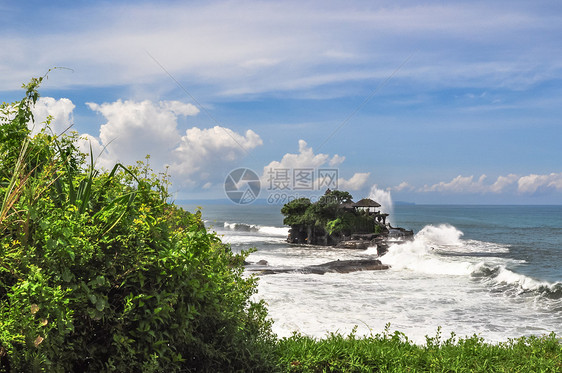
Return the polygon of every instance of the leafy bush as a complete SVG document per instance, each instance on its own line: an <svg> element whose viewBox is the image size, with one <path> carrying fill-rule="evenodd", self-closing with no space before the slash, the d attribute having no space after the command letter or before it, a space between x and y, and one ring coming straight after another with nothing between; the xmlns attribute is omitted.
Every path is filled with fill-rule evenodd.
<svg viewBox="0 0 562 373"><path fill-rule="evenodd" d="M0 212L0 372L62 372L257 371L270 370L275 362L271 357L274 341L264 304L250 300L256 289L254 278L243 276L243 263L247 253L236 255L214 234L205 229L199 212L192 214L168 202L167 175L156 175L151 171L147 160L134 166L117 165L110 171L98 171L75 146L76 135L55 136L44 130L32 138L26 125L32 117L31 109L38 97L37 88L43 77L28 84L26 98L16 103L2 105L0 119L0 200L2 204Z"/></svg>
<svg viewBox="0 0 562 373"><path fill-rule="evenodd" d="M281 212L285 217L283 223L286 225L297 225L310 223L306 219L305 214L307 210L311 205L311 201L307 198L299 198L291 201L286 204L282 207Z"/></svg>
<svg viewBox="0 0 562 373"><path fill-rule="evenodd" d="M327 191L325 195L319 198L317 202L313 203L307 198L301 198L293 200L283 206L280 212L285 216L283 223L290 226L313 226L322 231L328 232L330 234L340 234L349 235L352 233L380 233L382 228L377 232L375 230L378 226L373 217L364 213L349 212L341 208L342 204L351 202L352 196L348 192L335 190L333 191Z"/></svg>

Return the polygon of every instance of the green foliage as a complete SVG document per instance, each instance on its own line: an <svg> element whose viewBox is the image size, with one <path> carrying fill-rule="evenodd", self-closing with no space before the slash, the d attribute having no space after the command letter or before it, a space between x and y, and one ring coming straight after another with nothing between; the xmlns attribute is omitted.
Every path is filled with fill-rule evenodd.
<svg viewBox="0 0 562 373"><path fill-rule="evenodd" d="M298 334L280 340L278 346L280 368L288 372L473 372L562 372L562 344L554 334L538 337L521 338L498 344L488 344L476 335L458 340L453 333L447 340L441 341L440 329L435 337L428 337L425 346L415 345L401 332L390 333L387 326L385 333L358 338L353 331L349 336L333 333L320 340Z"/></svg>
<svg viewBox="0 0 562 373"><path fill-rule="evenodd" d="M300 198L291 201L286 204L282 207L281 212L285 217L283 223L286 225L296 225L307 224L308 222L305 215L307 210L311 205L311 201L307 198Z"/></svg>
<svg viewBox="0 0 562 373"><path fill-rule="evenodd" d="M334 202L338 204L343 203L350 203L353 197L349 192L345 191L333 190L335 191L331 191L323 198L328 198L330 199Z"/></svg>
<svg viewBox="0 0 562 373"><path fill-rule="evenodd" d="M329 233L331 234L336 233L340 233L348 235L357 228L358 224L360 224L361 217L357 216L354 214L348 212L344 212L339 214L338 218L335 219L328 222L326 226Z"/></svg>
<svg viewBox="0 0 562 373"><path fill-rule="evenodd" d="M366 214L359 214L350 212L341 208L341 204L350 202L352 197L349 192L337 191L330 191L313 204L308 198L302 198L294 200L284 205L280 212L285 216L283 223L290 226L305 225L309 225L317 227L331 234L343 234L348 235L355 232L370 233L376 229L374 218Z"/></svg>
<svg viewBox="0 0 562 373"><path fill-rule="evenodd" d="M205 229L200 212L192 214L168 202L168 175L152 173L147 160L134 166L116 165L109 173L95 170L93 157L87 163L75 146L76 135L53 136L44 131L31 138L27 126L33 103L37 100L39 79L29 84L25 100L1 107L12 114L0 124L0 138L10 140L1 143L2 161L0 165L0 199L2 206L0 217L0 372L68 372L255 371L271 370L276 361L272 357L274 340L263 302L253 302L250 297L256 292L256 278L243 276L243 264L247 253L236 255L214 234Z"/></svg>

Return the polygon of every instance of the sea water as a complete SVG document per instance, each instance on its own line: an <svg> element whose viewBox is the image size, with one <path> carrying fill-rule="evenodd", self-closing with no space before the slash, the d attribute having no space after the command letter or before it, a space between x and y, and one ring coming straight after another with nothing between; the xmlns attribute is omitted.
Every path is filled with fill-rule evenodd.
<svg viewBox="0 0 562 373"><path fill-rule="evenodd" d="M482 206L402 205L394 206L392 225L415 230L414 241L391 245L387 254L378 259L391 266L389 270L356 272L347 274L329 273L322 275L299 273L298 268L340 259L366 259L378 257L376 249L352 250L286 244L288 227L283 226L280 206L246 205L209 205L201 209L207 226L218 233L236 252L253 247L257 249L247 260L254 263L265 259L270 267L296 269L292 272L260 276L257 298L265 300L274 323L274 331L281 337L290 336L294 331L321 338L331 332L350 333L355 327L361 335L382 333L389 322L391 330L399 330L416 343L424 343L426 336L434 337L439 327L445 336L452 332L461 337L477 335L492 343L522 336L541 335L553 332L562 336L562 206ZM248 275L261 266L247 266ZM192 212L195 206L185 206Z"/></svg>

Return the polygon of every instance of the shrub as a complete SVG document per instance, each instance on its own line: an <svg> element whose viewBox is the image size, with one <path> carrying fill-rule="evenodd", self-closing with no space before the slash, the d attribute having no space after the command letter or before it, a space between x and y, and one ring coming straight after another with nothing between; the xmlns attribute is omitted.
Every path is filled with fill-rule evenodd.
<svg viewBox="0 0 562 373"><path fill-rule="evenodd" d="M154 175L147 160L134 166L117 165L110 171L98 171L75 146L76 135L55 136L44 130L32 138L27 128L32 106L37 99L41 77L26 86L26 99L12 104L3 104L0 128L1 143L0 190L0 371L98 372L221 371L269 371L274 363L271 357L274 341L264 304L250 300L256 289L254 278L243 276L243 263L247 253L236 255L215 234L205 230L200 212L190 213L168 202L167 175Z"/></svg>

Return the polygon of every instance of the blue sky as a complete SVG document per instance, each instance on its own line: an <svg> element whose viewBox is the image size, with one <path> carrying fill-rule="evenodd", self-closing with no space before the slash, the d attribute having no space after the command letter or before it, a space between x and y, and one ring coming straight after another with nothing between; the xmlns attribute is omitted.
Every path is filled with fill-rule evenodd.
<svg viewBox="0 0 562 373"><path fill-rule="evenodd" d="M348 190L357 198L391 193L393 199L421 203L469 203L562 204L562 3L555 1L403 1L267 1L67 2L0 2L0 93L4 102L22 98L21 84L53 67L66 67L51 71L41 91L43 97L37 108L38 121L52 114L54 130L61 131L71 123L84 138L79 145L88 150L90 142L102 167L117 161L132 163L151 153L151 164L157 171L169 167L176 199L225 198L224 181L230 170L247 166L262 176L262 199L279 190L268 187L267 170L338 169L338 188ZM293 186L282 193L297 193Z"/></svg>

